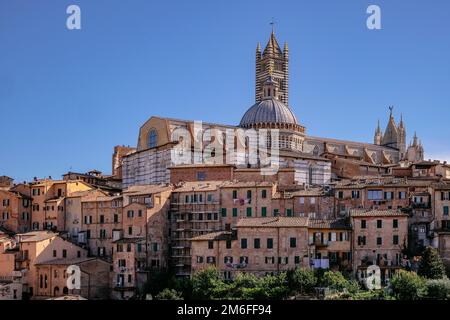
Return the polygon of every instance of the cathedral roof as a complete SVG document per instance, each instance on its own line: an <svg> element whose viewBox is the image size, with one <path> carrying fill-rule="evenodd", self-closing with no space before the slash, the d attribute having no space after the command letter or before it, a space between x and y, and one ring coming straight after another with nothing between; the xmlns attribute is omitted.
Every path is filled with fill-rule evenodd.
<svg viewBox="0 0 450 320"><path fill-rule="evenodd" d="M298 124L296 117L290 108L277 99L270 97L271 98L266 98L250 107L244 115L241 120L240 125L242 127L247 127L253 124L266 123L273 123Z"/></svg>

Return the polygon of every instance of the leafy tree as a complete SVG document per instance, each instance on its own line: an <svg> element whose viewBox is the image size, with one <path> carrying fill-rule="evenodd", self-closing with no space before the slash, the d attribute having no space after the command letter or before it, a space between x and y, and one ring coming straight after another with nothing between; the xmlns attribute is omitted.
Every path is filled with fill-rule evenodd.
<svg viewBox="0 0 450 320"><path fill-rule="evenodd" d="M323 276L321 280L321 284L322 286L337 290L338 291L342 291L346 290L352 293L356 292L359 290L359 286L357 282L353 280L348 280L339 272L328 271L323 274Z"/></svg>
<svg viewBox="0 0 450 320"><path fill-rule="evenodd" d="M149 293L153 295L155 295L161 291L165 288L168 287L169 275L167 272L163 271L152 271L149 275L147 282L145 284L143 289L144 293Z"/></svg>
<svg viewBox="0 0 450 320"><path fill-rule="evenodd" d="M182 294L179 292L173 289L166 288L163 290L155 296L155 299L158 300L183 300Z"/></svg>
<svg viewBox="0 0 450 320"><path fill-rule="evenodd" d="M286 275L289 288L291 291L303 293L309 293L313 292L313 290L317 283L317 279L314 270L310 269L302 268L298 268L294 270L289 270Z"/></svg>
<svg viewBox="0 0 450 320"><path fill-rule="evenodd" d="M431 247L427 247L424 252L420 261L418 273L419 275L429 279L441 279L445 277L446 273L444 264L442 260L439 255L437 250Z"/></svg>
<svg viewBox="0 0 450 320"><path fill-rule="evenodd" d="M192 278L192 294L194 299L213 299L217 297L216 293L221 290L218 290L218 287L223 287L224 284L220 277L219 273L215 267L209 267L195 273Z"/></svg>
<svg viewBox="0 0 450 320"><path fill-rule="evenodd" d="M450 299L450 281L447 277L442 279L434 279L428 280L426 284L427 288L427 297L433 299L446 300Z"/></svg>
<svg viewBox="0 0 450 320"><path fill-rule="evenodd" d="M392 278L391 283L393 292L398 299L403 300L417 300L423 298L426 294L426 284L425 280L414 272L401 270Z"/></svg>

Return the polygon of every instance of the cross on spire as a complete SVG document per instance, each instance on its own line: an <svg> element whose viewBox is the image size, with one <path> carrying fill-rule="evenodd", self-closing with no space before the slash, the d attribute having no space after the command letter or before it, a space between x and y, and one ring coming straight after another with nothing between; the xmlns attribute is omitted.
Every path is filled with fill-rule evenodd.
<svg viewBox="0 0 450 320"><path fill-rule="evenodd" d="M270 24L272 28L272 33L274 33L274 27L276 23L274 19L274 17L272 17L272 19L270 23Z"/></svg>

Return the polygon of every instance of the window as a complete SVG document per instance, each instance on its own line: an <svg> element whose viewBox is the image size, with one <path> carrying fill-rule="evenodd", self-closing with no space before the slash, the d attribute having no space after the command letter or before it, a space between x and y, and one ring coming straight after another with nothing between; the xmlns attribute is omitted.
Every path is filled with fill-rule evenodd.
<svg viewBox="0 0 450 320"><path fill-rule="evenodd" d="M382 200L383 193L382 190L369 190L368 193L368 200Z"/></svg>
<svg viewBox="0 0 450 320"><path fill-rule="evenodd" d="M132 276L130 273L128 276L128 283L131 283L132 281Z"/></svg>
<svg viewBox="0 0 450 320"><path fill-rule="evenodd" d="M245 238L241 239L241 247L242 249L246 249L247 247L247 240L248 239Z"/></svg>
<svg viewBox="0 0 450 320"><path fill-rule="evenodd" d="M213 200L213 195L211 194L207 194L207 202L212 202Z"/></svg>
<svg viewBox="0 0 450 320"><path fill-rule="evenodd" d="M361 229L366 229L366 220L361 220Z"/></svg>
<svg viewBox="0 0 450 320"><path fill-rule="evenodd" d="M226 240L226 249L231 249L232 242L230 241L232 240Z"/></svg>
<svg viewBox="0 0 450 320"><path fill-rule="evenodd" d="M128 242L127 247L127 252L131 252L132 247L130 242L129 244Z"/></svg>
<svg viewBox="0 0 450 320"><path fill-rule="evenodd" d="M133 218L134 216L134 211L132 210L128 210L127 213L127 217L129 218Z"/></svg>
<svg viewBox="0 0 450 320"><path fill-rule="evenodd" d="M377 227L378 229L382 228L382 220L377 220Z"/></svg>
<svg viewBox="0 0 450 320"><path fill-rule="evenodd" d="M241 256L240 259L240 263L243 264L248 264L248 257L244 256Z"/></svg>
<svg viewBox="0 0 450 320"><path fill-rule="evenodd" d="M131 235L132 235L133 231L133 227L131 226L129 226L128 229L128 234Z"/></svg>
<svg viewBox="0 0 450 320"><path fill-rule="evenodd" d="M317 198L313 197L311 198L310 199L310 204L315 204L316 203L316 199Z"/></svg>
<svg viewBox="0 0 450 320"><path fill-rule="evenodd" d="M233 257L229 256L225 256L224 259L224 263L227 264L232 264L233 262Z"/></svg>
<svg viewBox="0 0 450 320"><path fill-rule="evenodd" d="M398 228L398 219L394 219L393 222L393 228Z"/></svg>
<svg viewBox="0 0 450 320"><path fill-rule="evenodd" d="M300 197L299 199L299 203L302 204L306 203L305 202L305 198L304 197Z"/></svg>
<svg viewBox="0 0 450 320"><path fill-rule="evenodd" d="M105 221L104 215L100 215L100 220L99 218L100 222L100 223L104 223Z"/></svg>
<svg viewBox="0 0 450 320"><path fill-rule="evenodd" d="M119 217L118 214L114 214L114 223L118 223L119 222L119 218L118 220Z"/></svg>
<svg viewBox="0 0 450 320"><path fill-rule="evenodd" d="M251 199L252 197L252 191L251 190L247 190L247 199Z"/></svg>
<svg viewBox="0 0 450 320"><path fill-rule="evenodd" d="M294 263L296 264L300 264L300 257L299 256L295 256L294 259Z"/></svg>
<svg viewBox="0 0 450 320"><path fill-rule="evenodd" d="M260 240L259 238L255 238L254 241L254 248L256 249L260 249Z"/></svg>
<svg viewBox="0 0 450 320"><path fill-rule="evenodd" d="M151 129L153 130L150 130L149 135L148 147L151 148L153 148L157 146L157 131L155 129Z"/></svg>
<svg viewBox="0 0 450 320"><path fill-rule="evenodd" d="M273 238L268 238L267 241L267 248L269 249L273 249Z"/></svg>
<svg viewBox="0 0 450 320"><path fill-rule="evenodd" d="M377 243L377 245L382 245L382 238L381 237L377 237L376 241Z"/></svg>
<svg viewBox="0 0 450 320"><path fill-rule="evenodd" d="M206 172L202 171L200 171L196 173L197 177L197 180L200 181L205 181L206 179Z"/></svg>
<svg viewBox="0 0 450 320"><path fill-rule="evenodd" d="M358 245L362 246L366 245L366 236L358 236Z"/></svg>
<svg viewBox="0 0 450 320"><path fill-rule="evenodd" d="M448 216L449 214L449 206L444 206L443 209L443 215Z"/></svg>
<svg viewBox="0 0 450 320"><path fill-rule="evenodd" d="M64 249L62 251L62 257L65 258L67 257L67 251L68 250Z"/></svg>
<svg viewBox="0 0 450 320"><path fill-rule="evenodd" d="M267 208L266 207L262 207L261 210L261 215L262 217L266 217L267 215Z"/></svg>
<svg viewBox="0 0 450 320"><path fill-rule="evenodd" d="M399 243L399 236L397 235L393 235L393 243L394 245L398 245Z"/></svg>
<svg viewBox="0 0 450 320"><path fill-rule="evenodd" d="M343 191L339 191L338 194L338 199L343 199L344 197Z"/></svg>
<svg viewBox="0 0 450 320"><path fill-rule="evenodd" d="M209 242L208 240L208 249L213 249L214 247L214 242L210 240Z"/></svg>
<svg viewBox="0 0 450 320"><path fill-rule="evenodd" d="M262 190L261 196L263 199L267 198L267 190L263 189L265 190Z"/></svg>
<svg viewBox="0 0 450 320"><path fill-rule="evenodd" d="M359 199L360 197L360 191L358 190L352 190L352 199Z"/></svg>
<svg viewBox="0 0 450 320"><path fill-rule="evenodd" d="M154 242L153 244L152 242L152 250L153 252L157 252L158 250L158 243Z"/></svg>
<svg viewBox="0 0 450 320"><path fill-rule="evenodd" d="M274 209L273 211L273 215L274 217L279 216L279 209Z"/></svg>
<svg viewBox="0 0 450 320"><path fill-rule="evenodd" d="M286 209L286 216L288 217L292 217L292 209Z"/></svg>
<svg viewBox="0 0 450 320"><path fill-rule="evenodd" d="M142 217L142 210L138 210L138 217Z"/></svg>
<svg viewBox="0 0 450 320"><path fill-rule="evenodd" d="M53 250L53 257L57 257L57 251L55 250Z"/></svg>
<svg viewBox="0 0 450 320"><path fill-rule="evenodd" d="M237 190L233 190L232 193L232 199L237 199Z"/></svg>
<svg viewBox="0 0 450 320"><path fill-rule="evenodd" d="M291 239L290 237L290 246L291 248L295 248L296 246L296 238L292 237Z"/></svg>
<svg viewBox="0 0 450 320"><path fill-rule="evenodd" d="M226 217L227 215L227 209L226 208L222 208L221 211L221 215L222 217Z"/></svg>
<svg viewBox="0 0 450 320"><path fill-rule="evenodd" d="M398 194L398 198L401 199L406 199L406 192L404 191L400 191Z"/></svg>
<svg viewBox="0 0 450 320"><path fill-rule="evenodd" d="M251 207L247 207L246 212L247 217L251 217L252 215L252 208Z"/></svg>
<svg viewBox="0 0 450 320"><path fill-rule="evenodd" d="M387 200L392 200L394 197L394 192L384 192L384 199Z"/></svg>

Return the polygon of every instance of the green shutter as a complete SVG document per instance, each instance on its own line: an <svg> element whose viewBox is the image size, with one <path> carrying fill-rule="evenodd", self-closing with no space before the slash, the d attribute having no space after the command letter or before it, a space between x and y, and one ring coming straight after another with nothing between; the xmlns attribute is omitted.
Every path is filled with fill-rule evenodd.
<svg viewBox="0 0 450 320"><path fill-rule="evenodd" d="M286 209L286 216L288 217L292 217L292 209Z"/></svg>
<svg viewBox="0 0 450 320"><path fill-rule="evenodd" d="M252 215L252 208L251 207L247 207L246 214L247 212L247 217L251 217Z"/></svg>
<svg viewBox="0 0 450 320"><path fill-rule="evenodd" d="M233 207L232 212L233 217L237 217L238 216L238 212L237 208L234 208Z"/></svg>
<svg viewBox="0 0 450 320"><path fill-rule="evenodd" d="M223 208L221 209L222 217L226 217L227 215L227 209L225 208Z"/></svg>
<svg viewBox="0 0 450 320"><path fill-rule="evenodd" d="M267 215L267 208L266 207L262 207L261 210L261 215L262 217L266 217Z"/></svg>

